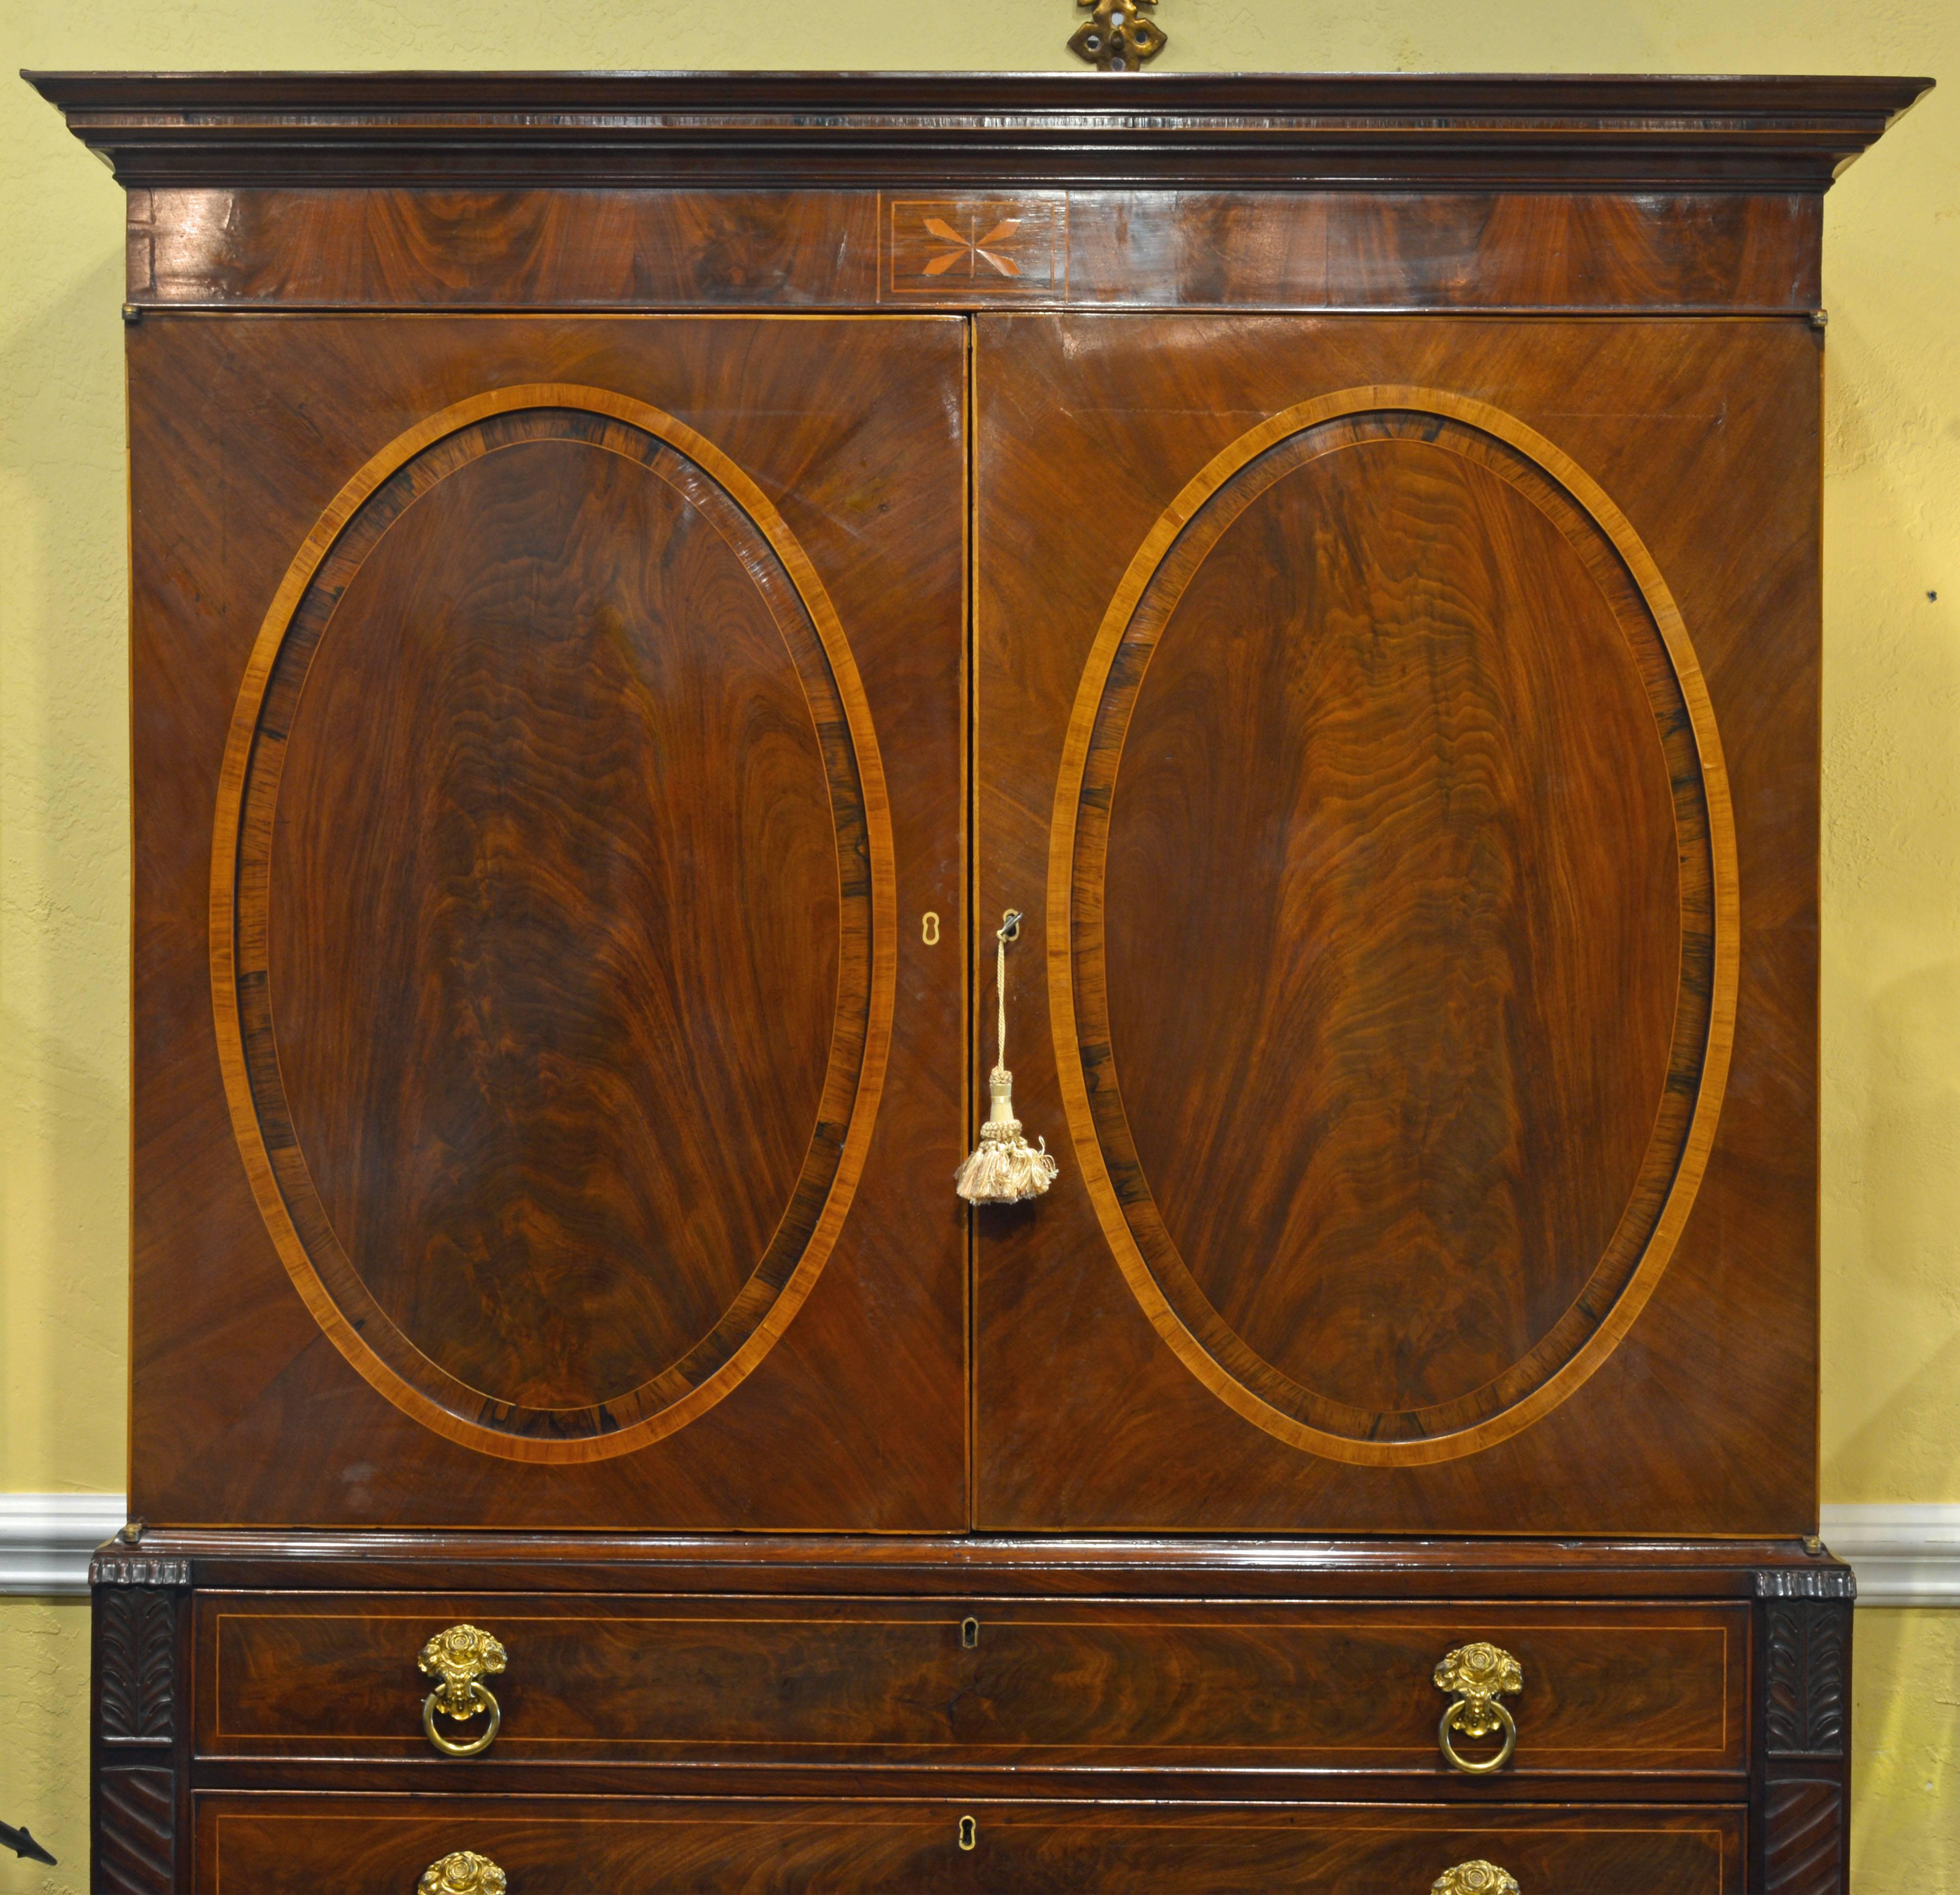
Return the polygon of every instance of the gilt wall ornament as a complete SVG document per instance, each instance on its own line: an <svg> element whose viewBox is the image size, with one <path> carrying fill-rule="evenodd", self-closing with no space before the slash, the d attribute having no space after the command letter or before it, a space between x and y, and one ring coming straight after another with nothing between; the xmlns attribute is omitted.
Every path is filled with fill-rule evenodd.
<svg viewBox="0 0 1960 1895"><path fill-rule="evenodd" d="M1164 49L1168 37L1154 21L1140 14L1139 8L1154 8L1157 0L1077 0L1078 6L1091 10L1091 18L1080 27L1069 42L1071 50L1105 72L1134 71Z"/></svg>

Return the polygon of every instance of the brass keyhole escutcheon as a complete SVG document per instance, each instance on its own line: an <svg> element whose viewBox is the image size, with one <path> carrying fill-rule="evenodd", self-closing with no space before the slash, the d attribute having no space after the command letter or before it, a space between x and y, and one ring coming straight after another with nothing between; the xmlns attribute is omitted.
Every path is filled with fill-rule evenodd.
<svg viewBox="0 0 1960 1895"><path fill-rule="evenodd" d="M501 1728L501 1709L494 1695L480 1680L504 1672L508 1658L503 1645L491 1635L467 1624L452 1627L428 1640L418 1658L418 1667L425 1676L438 1681L424 1702L422 1721L425 1734L433 1747L447 1756L469 1758L488 1750ZM464 1724L486 1712L489 1722L481 1734L460 1741L446 1737L436 1726L437 1716Z"/></svg>
<svg viewBox="0 0 1960 1895"><path fill-rule="evenodd" d="M1502 1769L1513 1754L1518 1729L1510 1711L1500 1701L1502 1696L1521 1692L1523 1683L1521 1664L1512 1655L1490 1643L1479 1641L1450 1651L1434 1669L1433 1681L1438 1689L1453 1696L1439 1725L1438 1741L1443 1757L1457 1771L1474 1776L1491 1774ZM1488 1758L1466 1758L1457 1750L1454 1740L1457 1736L1481 1741L1502 1732L1502 1742L1495 1754Z"/></svg>
<svg viewBox="0 0 1960 1895"><path fill-rule="evenodd" d="M970 1815L959 1818L957 1833L959 1847L962 1851L971 1852L977 1846L977 1821Z"/></svg>
<svg viewBox="0 0 1960 1895"><path fill-rule="evenodd" d="M976 1617L969 1616L962 1620L960 1628L961 1644L963 1649L970 1650L976 1648L979 1642L980 1625Z"/></svg>
<svg viewBox="0 0 1960 1895"><path fill-rule="evenodd" d="M924 944L931 946L938 944L940 938L940 917L936 911L925 911L922 917L921 933Z"/></svg>

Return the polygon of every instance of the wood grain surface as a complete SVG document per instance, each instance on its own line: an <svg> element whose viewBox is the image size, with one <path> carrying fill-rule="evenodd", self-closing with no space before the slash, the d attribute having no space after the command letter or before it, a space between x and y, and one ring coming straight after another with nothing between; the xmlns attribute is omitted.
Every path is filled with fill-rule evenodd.
<svg viewBox="0 0 1960 1895"><path fill-rule="evenodd" d="M1505 1776L1737 1776L1746 1765L1749 1616L1748 1607L1121 1604L1001 1600L654 1598L596 1595L578 1603L527 1595L203 1594L199 1597L200 1757L426 1759L415 1653L445 1626L467 1621L493 1633L510 1658L492 1684L504 1715L492 1757L499 1763L912 1764L975 1769L1336 1769L1452 1779L1436 1743L1443 1697L1430 1676L1445 1652L1475 1638L1494 1640L1523 1664L1517 1753Z"/></svg>
<svg viewBox="0 0 1960 1895"><path fill-rule="evenodd" d="M213 872L215 1000L232 1116L273 1237L309 1306L361 1373L428 1425L511 1458L571 1460L628 1451L693 1417L752 1368L809 1293L857 1186L889 1054L894 925L889 812L875 735L844 633L803 553L748 477L672 417L590 390L547 384L495 391L409 431L338 495L284 581L247 670L219 797Z"/></svg>
<svg viewBox="0 0 1960 1895"><path fill-rule="evenodd" d="M980 318L979 846L982 910L1036 906L1051 992L1017 984L1017 1104L1032 1133L1070 1126L1077 1162L1039 1205L981 1215L976 1298L979 1521L989 1526L1732 1531L1815 1521L1806 1377L1815 1354L1813 1100L1793 1079L1815 1027L1796 953L1813 951L1814 805L1787 800L1815 723L1816 346L1795 325ZM1361 423L1387 385L1433 390L1429 422ZM1029 1333L1071 1375L1029 1370ZM1725 832L1738 749L1752 772ZM1773 693L1754 689L1773 649L1784 660ZM1732 1004L1735 1062L1717 1129Z"/></svg>
<svg viewBox="0 0 1960 1895"><path fill-rule="evenodd" d="M1705 1166L1733 1030L1736 907L1732 834L1718 737L1679 615L1626 522L1558 454L1497 411L1433 390L1370 387L1304 405L1248 432L1192 480L1144 540L1092 647L1065 744L1049 870L1051 997L1071 1131L1099 1218L1132 1288L1182 1361L1238 1411L1299 1447L1369 1464L1408 1464L1478 1451L1545 1413L1605 1358L1663 1270Z"/></svg>
<svg viewBox="0 0 1960 1895"><path fill-rule="evenodd" d="M1414 1807L1137 1806L944 1801L705 1804L682 1801L239 1796L202 1796L196 1815L200 1886L218 1895L364 1895L411 1888L428 1862L460 1848L488 1854L510 1876L513 1895L653 1895L803 1890L998 1891L999 1895L1088 1895L1088 1891L1312 1890L1325 1895L1425 1890L1446 1868L1469 1859L1491 1859L1511 1871L1524 1889L1573 1895L1731 1895L1741 1887L1741 1812L1647 1807L1456 1812ZM959 1846L961 1820L971 1820L972 1849Z"/></svg>
<svg viewBox="0 0 1960 1895"><path fill-rule="evenodd" d="M138 1409L159 1416L133 1477L153 1518L582 1521L957 1524L963 1516L961 1225L910 1187L918 1167L950 1173L963 1141L959 788L964 336L956 322L497 324L219 323L188 318L135 337L139 974L146 1011L138 1047ZM842 1242L848 1260L791 1355L728 1430L756 1447L705 1444L613 1486L495 1484L460 1470L489 1457L569 1464L644 1449L720 1404L778 1348ZM217 1019L181 985L189 836L204 798ZM247 1164L183 1161L225 1103ZM399 1437L326 1363L325 1346L403 1409ZM889 717L909 738L886 792L877 729ZM301 1295L283 1304L254 1272L278 1257ZM918 938L926 906L946 918L936 956ZM872 1372L858 1340L875 1330L887 1352Z"/></svg>
<svg viewBox="0 0 1960 1895"><path fill-rule="evenodd" d="M302 188L138 188L128 196L128 298L136 306L851 308L880 304L1227 307L1809 311L1818 302L1822 200L1799 194L1454 191L1417 196L1354 191L942 190L634 190L580 186L485 193L307 186ZM960 228L985 212L976 235L1013 221L1013 269L928 267L947 255L925 219Z"/></svg>

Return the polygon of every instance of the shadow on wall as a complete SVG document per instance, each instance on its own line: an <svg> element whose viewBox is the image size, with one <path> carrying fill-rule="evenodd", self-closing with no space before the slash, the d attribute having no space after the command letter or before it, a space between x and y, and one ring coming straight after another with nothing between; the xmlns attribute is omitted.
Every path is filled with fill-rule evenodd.
<svg viewBox="0 0 1960 1895"><path fill-rule="evenodd" d="M110 253L12 334L0 361L0 384L11 391L0 451L7 499L0 535L7 626L2 667L5 772L0 781L0 843L5 852L6 909L0 922L0 1105L6 1157L0 1304L5 1364L5 1486L25 1490L121 1486L126 1341L129 907L127 593L119 355L122 258Z"/></svg>
<svg viewBox="0 0 1960 1895"><path fill-rule="evenodd" d="M1837 1174L1837 1204L1826 1207L1826 1387L1841 1422L1831 1431L1823 1486L1827 1498L1905 1501L1960 1494L1960 1438L1952 1425L1953 1390L1960 1384L1960 960L1924 967L1879 987L1842 1028L1827 1033L1831 1067L1843 1069L1837 1113L1850 1119L1828 1172Z"/></svg>
<svg viewBox="0 0 1960 1895"><path fill-rule="evenodd" d="M1856 1621L1851 1886L1868 1895L1948 1895L1960 1884L1927 1872L1935 1865L1960 1863L1960 1798L1956 1798L1956 1749L1960 1749L1960 1613L1946 1610L1860 1608Z"/></svg>
<svg viewBox="0 0 1960 1895"><path fill-rule="evenodd" d="M53 1869L0 1850L0 1895L81 1895L88 1878L88 1605L87 1600L11 1597L0 1604L0 1808L11 1821L26 1823L60 1863Z"/></svg>
<svg viewBox="0 0 1960 1895"><path fill-rule="evenodd" d="M1833 1449L1834 1482L1862 1495L1894 1492L1901 1498L1960 1492L1960 1442L1949 1425L1953 1390L1960 1381L1960 963L1927 967L1886 985L1872 997L1863 1022L1869 1109L1862 1126L1860 1282L1872 1291L1842 1311L1832 1327L1831 1348L1858 1364L1898 1359L1901 1312L1945 1313L1948 1339ZM1853 1887L1875 1892L1918 1888L1933 1895L1957 1885L1925 1878L1927 1864L1960 1862L1960 1613L1943 1610L1861 1608L1855 1633Z"/></svg>

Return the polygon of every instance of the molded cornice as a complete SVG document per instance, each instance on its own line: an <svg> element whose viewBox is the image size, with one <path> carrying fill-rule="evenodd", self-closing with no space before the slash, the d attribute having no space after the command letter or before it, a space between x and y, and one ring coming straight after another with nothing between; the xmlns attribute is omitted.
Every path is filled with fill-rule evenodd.
<svg viewBox="0 0 1960 1895"><path fill-rule="evenodd" d="M1820 192L1931 85L1927 78L1371 75L956 75L801 73L27 73L27 77L129 187L320 185L502 186L562 181L593 184L850 187L981 181L1080 189L1228 184L1234 187Z"/></svg>

